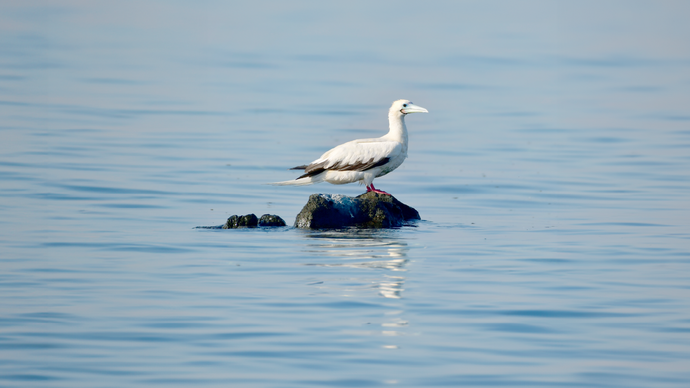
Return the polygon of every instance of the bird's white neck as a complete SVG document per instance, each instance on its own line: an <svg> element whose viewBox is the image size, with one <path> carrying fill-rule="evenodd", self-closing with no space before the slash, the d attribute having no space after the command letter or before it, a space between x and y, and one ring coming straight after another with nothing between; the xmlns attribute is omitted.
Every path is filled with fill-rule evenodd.
<svg viewBox="0 0 690 388"><path fill-rule="evenodd" d="M389 132L384 136L389 140L395 141L401 143L406 150L408 142L408 134L404 119L404 115L398 111L389 112Z"/></svg>

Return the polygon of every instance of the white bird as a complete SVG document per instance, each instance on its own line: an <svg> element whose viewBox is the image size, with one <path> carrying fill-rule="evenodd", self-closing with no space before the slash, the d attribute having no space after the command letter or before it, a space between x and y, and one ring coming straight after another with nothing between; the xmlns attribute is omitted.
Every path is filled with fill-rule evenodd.
<svg viewBox="0 0 690 388"><path fill-rule="evenodd" d="M319 183L324 181L334 184L344 184L358 182L365 184L368 192L372 191L377 193L391 195L375 188L373 184L374 178L386 175L401 165L407 156L408 146L408 134L404 119L408 113L428 113L427 109L418 106L407 100L396 100L392 105L388 113L389 125L389 133L379 138L354 140L340 145L328 151L308 165L296 166L292 170L304 170L304 174L294 180L272 183L274 185L292 185L299 186Z"/></svg>

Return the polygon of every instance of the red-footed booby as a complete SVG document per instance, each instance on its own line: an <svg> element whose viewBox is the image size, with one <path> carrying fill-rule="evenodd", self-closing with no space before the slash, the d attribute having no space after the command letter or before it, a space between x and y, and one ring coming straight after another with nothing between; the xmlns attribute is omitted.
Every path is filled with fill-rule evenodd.
<svg viewBox="0 0 690 388"><path fill-rule="evenodd" d="M299 186L325 182L336 184L344 184L358 182L365 184L368 192L372 191L377 193L391 195L375 188L372 181L376 178L388 174L401 165L407 156L408 146L408 134L404 119L407 114L414 113L428 113L427 109L418 106L407 100L397 100L392 105L388 113L389 125L389 133L379 138L354 140L340 145L328 151L308 165L296 166L291 170L304 170L304 174L294 180L272 183L274 185L292 185Z"/></svg>

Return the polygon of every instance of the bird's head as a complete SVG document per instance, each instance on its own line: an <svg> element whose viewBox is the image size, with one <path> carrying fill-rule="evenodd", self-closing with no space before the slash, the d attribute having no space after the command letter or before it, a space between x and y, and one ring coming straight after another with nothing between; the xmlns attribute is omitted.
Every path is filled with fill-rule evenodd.
<svg viewBox="0 0 690 388"><path fill-rule="evenodd" d="M403 100L398 100L393 103L390 109L390 113L392 114L394 113L404 115L411 113L428 113L428 110L422 107L415 105L411 101L402 99Z"/></svg>

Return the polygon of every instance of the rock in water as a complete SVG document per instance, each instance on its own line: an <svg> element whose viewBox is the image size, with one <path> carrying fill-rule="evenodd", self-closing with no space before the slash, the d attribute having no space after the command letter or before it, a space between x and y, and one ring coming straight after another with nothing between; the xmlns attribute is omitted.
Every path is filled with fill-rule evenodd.
<svg viewBox="0 0 690 388"><path fill-rule="evenodd" d="M368 192L355 198L336 194L313 194L296 218L295 227L317 229L350 227L371 228L383 228L400 227L407 221L421 219L418 212L413 208L406 205L389 195L385 195L372 192Z"/></svg>
<svg viewBox="0 0 690 388"><path fill-rule="evenodd" d="M227 222L221 227L224 229L232 229L244 227L258 227L258 218L253 214L247 214L249 215L240 216L234 215L228 218Z"/></svg>
<svg viewBox="0 0 690 388"><path fill-rule="evenodd" d="M263 214L265 215L262 215L257 224L261 227L284 226L286 226L286 222L280 217L276 215L267 214Z"/></svg>
<svg viewBox="0 0 690 388"><path fill-rule="evenodd" d="M197 226L196 229L231 229L244 228L267 227L271 227L286 226L285 221L280 217L276 215L266 214L262 215L259 220L254 214L249 214L247 215L234 215L228 218L225 224L216 226Z"/></svg>

